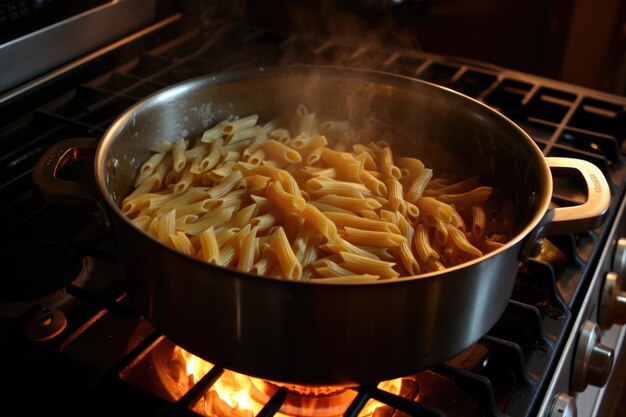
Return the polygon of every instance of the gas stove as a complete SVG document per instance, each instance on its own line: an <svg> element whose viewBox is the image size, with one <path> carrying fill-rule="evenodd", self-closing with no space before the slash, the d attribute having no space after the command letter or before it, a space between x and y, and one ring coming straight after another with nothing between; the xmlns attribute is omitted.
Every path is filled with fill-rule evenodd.
<svg viewBox="0 0 626 417"><path fill-rule="evenodd" d="M567 416L577 407L579 415L609 415L621 388L618 369L623 341L623 302L620 281L624 271L624 215L626 98L584 88L483 63L411 50L397 45L368 45L320 36L308 36L254 26L248 22L203 16L200 24L183 12L166 14L152 24L0 95L0 255L5 266L0 293L0 342L4 349L0 360L7 388L0 393L0 411L5 415L29 416L88 413L92 415L200 415L443 416ZM241 67L293 64L335 64L390 72L443 85L477 99L498 110L528 132L546 156L563 156L586 159L599 167L609 182L612 198L604 225L590 232L549 237L540 253L521 267L509 306L494 327L477 343L458 356L430 369L380 384L345 388L289 386L239 375L186 353L142 318L126 299L124 281L118 268L115 245L105 219L95 206L64 207L43 199L32 184L32 169L43 152L61 139L100 136L121 112L142 98L169 85L198 76ZM556 180L553 202L561 207L586 201L576 181ZM65 168L63 179L85 182L91 166L88 155Z"/></svg>

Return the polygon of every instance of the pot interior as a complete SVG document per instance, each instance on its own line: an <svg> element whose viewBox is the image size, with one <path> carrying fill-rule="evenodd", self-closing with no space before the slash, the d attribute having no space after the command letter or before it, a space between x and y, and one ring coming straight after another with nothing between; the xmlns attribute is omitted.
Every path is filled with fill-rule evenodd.
<svg viewBox="0 0 626 417"><path fill-rule="evenodd" d="M519 128L510 121L481 103L447 89L412 79L375 72L334 68L304 67L277 67L252 69L203 77L170 87L138 103L122 115L107 132L101 143L96 162L96 173L101 190L111 205L118 207L121 201L132 189L137 170L149 156L154 145L162 141L173 142L182 137L192 139L202 135L206 129L227 118L258 114L260 123L264 123L282 115L292 115L299 104L304 104L322 120L348 120L355 131L352 141L386 140L397 155L416 157L437 173L467 171L479 176L482 183L499 189L516 207L518 232L534 227L545 211L551 195L551 177L543 156L532 140Z"/></svg>

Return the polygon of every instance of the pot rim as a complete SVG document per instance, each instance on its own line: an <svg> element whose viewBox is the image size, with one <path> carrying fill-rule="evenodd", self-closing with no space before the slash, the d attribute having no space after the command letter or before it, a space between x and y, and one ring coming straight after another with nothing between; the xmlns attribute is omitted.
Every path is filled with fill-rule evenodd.
<svg viewBox="0 0 626 417"><path fill-rule="evenodd" d="M95 176L98 189L115 216L140 233L171 251L188 260L202 264L209 268L216 268L228 271L239 276L254 279L263 279L298 285L349 286L392 285L416 280L442 276L449 272L459 270L481 262L486 259L494 257L517 245L528 237L537 238L536 233L545 221L552 195L553 183L549 167L541 150L528 134L518 125L498 111L473 98L444 86L402 75L381 71L334 66L297 64L293 65L261 66L225 71L193 78L171 85L144 98L131 106L118 116L105 132L97 147L94 163ZM368 282L343 283L337 282L280 280L273 277L255 275L208 263L182 253L165 245L146 232L135 226L116 204L107 185L107 153L119 130L149 103L160 102L166 103L169 96L176 96L181 89L185 91L190 85L199 84L197 88L209 88L214 85L285 74L315 74L340 78L352 78L359 77L366 81L378 82L392 86L410 85L414 88L418 85L467 102L469 105L478 107L479 111L498 119L510 129L512 134L516 135L525 141L524 145L532 156L540 165L533 168L541 170L540 175L543 180L543 189L536 205L536 213L516 235L501 247L478 258L441 270L393 279Z"/></svg>

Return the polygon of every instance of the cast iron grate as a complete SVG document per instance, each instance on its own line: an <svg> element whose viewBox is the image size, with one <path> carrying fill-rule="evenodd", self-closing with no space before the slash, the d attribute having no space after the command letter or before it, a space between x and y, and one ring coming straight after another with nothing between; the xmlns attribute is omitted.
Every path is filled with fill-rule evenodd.
<svg viewBox="0 0 626 417"><path fill-rule="evenodd" d="M80 255L94 259L98 269L111 284L87 289L70 284L65 290L83 302L68 315L69 324L64 337L42 346L25 341L21 331L24 319L37 308L37 304L4 330L1 341L15 357L30 359L27 365L5 354L1 360L15 380L13 388L2 394L17 407L32 400L33 388L52 410L65 410L65 400L54 397L53 393L72 394L76 410L86 410L94 404L105 404L95 415L131 415L139 409L145 415L196 415L189 407L211 386L223 371L216 366L177 401L169 402L121 380L120 373L152 349L162 339L125 304L110 237L97 228L86 232L70 227L82 216L81 224L93 224L94 210L75 215L39 200L30 183L30 172L43 151L61 139L83 136L99 137L113 120L132 103L168 85L205 74L245 66L299 63L336 64L389 71L448 86L498 109L528 132L547 156L570 156L587 159L600 167L610 181L613 194L610 219L624 190L625 109L626 99L476 63L395 48L383 50L283 34L239 24L215 22L205 31L164 28L166 42L145 42L131 60L121 61L78 85L61 84L52 100L28 109L0 129L0 243L9 245L22 230L14 226L24 224L72 242ZM590 233L555 237L550 240L567 258L566 264L551 264L540 259L530 260L519 275L512 301L501 320L477 345L483 360L468 367L466 363L448 363L430 370L455 381L460 388L480 402L480 416L527 416L534 415L562 344L573 321L573 308L582 296L609 228L605 226ZM357 395L344 415L356 416L369 399L376 399L401 412L418 416L440 416L442 411L384 392L370 385L357 388ZM259 415L274 415L286 398L283 388L272 397ZM567 203L568 197L554 197L559 204ZM108 346L94 353L92 346ZM139 332L139 341L129 340Z"/></svg>

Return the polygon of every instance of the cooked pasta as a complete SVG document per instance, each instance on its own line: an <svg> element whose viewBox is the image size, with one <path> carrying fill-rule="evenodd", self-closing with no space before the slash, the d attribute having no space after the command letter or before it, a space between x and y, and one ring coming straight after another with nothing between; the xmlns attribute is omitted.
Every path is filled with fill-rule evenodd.
<svg viewBox="0 0 626 417"><path fill-rule="evenodd" d="M132 192L119 204L123 212L138 227L165 244L189 256L246 273L291 280L306 280L323 283L350 283L397 279L441 270L474 259L499 248L512 237L516 226L515 210L512 202L495 198L492 188L481 183L478 176L459 178L449 173L436 173L416 157L395 154L388 142L381 140L349 145L337 141L350 133L350 122L338 120L323 121L305 106L299 105L291 122L280 117L261 125L257 115L224 120L210 127L194 140L178 139L171 143L159 143L153 146L153 153L139 169Z"/></svg>

